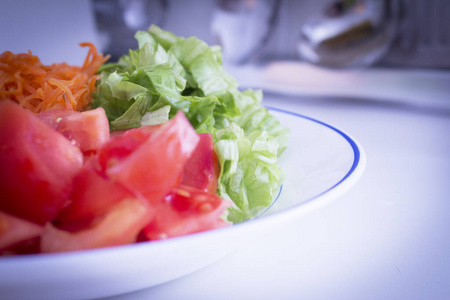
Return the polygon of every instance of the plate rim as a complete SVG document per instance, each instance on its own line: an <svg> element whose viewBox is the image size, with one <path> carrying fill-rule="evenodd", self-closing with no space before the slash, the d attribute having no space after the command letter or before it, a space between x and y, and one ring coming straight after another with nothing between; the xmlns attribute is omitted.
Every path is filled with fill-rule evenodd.
<svg viewBox="0 0 450 300"><path fill-rule="evenodd" d="M270 111L274 111L290 115L311 121L332 130L344 138L351 148L353 152L353 161L351 167L343 177L335 184L324 191L312 197L302 201L285 210L274 212L273 215L279 214L306 205L338 188L352 176L353 176L354 183L350 187L362 176L366 166L366 155L364 150L360 144L352 137L347 133L340 129L328 123L326 123L318 119L311 117L292 111L268 105L264 106ZM258 216L256 218L264 217L264 214L277 202L275 201ZM277 201L282 192L282 185L280 191L277 195Z"/></svg>

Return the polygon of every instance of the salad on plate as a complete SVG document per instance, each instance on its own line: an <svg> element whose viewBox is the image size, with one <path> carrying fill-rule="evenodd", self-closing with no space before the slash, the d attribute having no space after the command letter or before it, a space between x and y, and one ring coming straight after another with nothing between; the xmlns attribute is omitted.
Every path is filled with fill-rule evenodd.
<svg viewBox="0 0 450 300"><path fill-rule="evenodd" d="M222 68L221 47L208 45L196 37L185 38L151 25L148 31L136 32L138 47L114 62L107 63L108 56L98 53L92 44L82 43L90 49L82 67L61 64L44 65L31 52L16 54L6 51L0 57L0 255L12 255L72 251L158 240L222 227L252 219L269 207L276 196L285 177L277 160L286 148L289 131L261 105L262 91L239 90L237 81Z"/></svg>

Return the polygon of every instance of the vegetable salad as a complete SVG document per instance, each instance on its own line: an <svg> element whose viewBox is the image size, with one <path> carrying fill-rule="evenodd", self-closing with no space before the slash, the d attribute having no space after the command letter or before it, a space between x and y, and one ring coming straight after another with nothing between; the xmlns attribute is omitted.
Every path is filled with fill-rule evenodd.
<svg viewBox="0 0 450 300"><path fill-rule="evenodd" d="M138 48L130 51L116 62L105 63L109 57L99 53L92 44L82 43L90 49L82 68L63 63L45 66L31 52L15 55L8 51L0 55L0 183L0 255L9 255L80 250L162 239L222 227L254 218L272 203L283 181L283 173L277 162L286 147L289 132L261 104L263 92L251 90L240 91L236 80L223 69L220 46L210 46L195 37L184 38L152 25L148 31L137 31Z"/></svg>

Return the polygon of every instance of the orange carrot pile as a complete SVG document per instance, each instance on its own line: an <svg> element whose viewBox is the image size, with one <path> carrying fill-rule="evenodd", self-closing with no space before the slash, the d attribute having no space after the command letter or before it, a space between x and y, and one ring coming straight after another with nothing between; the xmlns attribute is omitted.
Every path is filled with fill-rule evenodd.
<svg viewBox="0 0 450 300"><path fill-rule="evenodd" d="M97 52L95 46L90 43L81 43L80 46L89 47L89 51L85 60L82 66L71 66L65 63L53 64L49 66L43 65L38 57L33 55L29 50L28 53L14 54L9 51L4 52L0 56L0 101L8 99L15 101L21 106L35 113L58 108L65 108L80 111L87 109L92 99L92 92L95 91L95 83L97 79L97 70L108 58Z"/></svg>

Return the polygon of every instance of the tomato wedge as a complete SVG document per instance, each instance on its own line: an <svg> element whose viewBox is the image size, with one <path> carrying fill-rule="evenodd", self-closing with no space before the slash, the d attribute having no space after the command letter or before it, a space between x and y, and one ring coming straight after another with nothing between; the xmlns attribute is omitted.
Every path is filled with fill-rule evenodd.
<svg viewBox="0 0 450 300"><path fill-rule="evenodd" d="M103 108L100 107L93 110L79 112L67 109L60 109L47 111L37 114L36 116L49 126L62 134L74 144L78 146L83 153L89 153L95 151L102 146L105 142L109 140L110 135L108 119Z"/></svg>
<svg viewBox="0 0 450 300"><path fill-rule="evenodd" d="M231 206L231 202L220 198L216 195L191 187L181 185L175 189L165 197L165 201L159 203L156 209L157 213L151 223L144 228L144 233L148 240L154 240L178 236L227 226L231 224L221 218L227 207Z"/></svg>
<svg viewBox="0 0 450 300"><path fill-rule="evenodd" d="M218 159L214 149L213 139L211 133L203 133L199 135L200 139L195 149L183 168L181 184L193 187L212 193L216 193L218 185L219 167Z"/></svg>
<svg viewBox="0 0 450 300"><path fill-rule="evenodd" d="M103 108L100 107L93 110L86 111L79 113L69 115L61 119L56 130L61 133L74 143L79 146L81 151L84 153L95 151L108 141L110 137L109 123L105 112Z"/></svg>
<svg viewBox="0 0 450 300"><path fill-rule="evenodd" d="M169 193L180 181L182 171L185 163L198 143L199 137L182 112L178 112L176 116L155 131L148 135L148 138L138 143L135 149L124 146L110 149L110 159L102 159L101 164L106 165L106 175L113 180L122 184L131 191L148 199L150 203L155 204L161 201L165 195ZM114 155L114 150L122 151L126 149L126 155ZM141 132L144 136L147 134L144 129L138 128L134 132ZM127 140L123 139L124 145Z"/></svg>
<svg viewBox="0 0 450 300"><path fill-rule="evenodd" d="M70 197L70 204L62 210L60 214L55 218L60 222L71 221L75 220L88 219L92 218L103 213L111 206L126 198L134 197L134 195L118 183L112 181L95 168L95 164L91 159L86 163L75 177L73 181L73 191Z"/></svg>
<svg viewBox="0 0 450 300"><path fill-rule="evenodd" d="M13 247L22 242L27 241L34 238L39 236L43 231L43 227L36 224L7 214L0 211L0 252Z"/></svg>
<svg viewBox="0 0 450 300"><path fill-rule="evenodd" d="M49 110L36 114L36 118L37 117L42 121L53 129L56 130L57 126L58 128L59 123L63 118L73 114L78 114L79 112L69 109L56 109L52 110Z"/></svg>
<svg viewBox="0 0 450 300"><path fill-rule="evenodd" d="M126 158L144 144L150 137L160 126L156 127L152 126L143 126L143 127L125 130L120 132L114 131L111 135L111 139L103 146L98 151L98 162L101 168L105 173L108 168L112 167L122 160Z"/></svg>
<svg viewBox="0 0 450 300"><path fill-rule="evenodd" d="M0 209L4 212L42 225L51 220L56 216L67 201L72 190L72 180L81 168L83 161L83 156L79 149L71 144L64 136L53 130L34 115L10 101L2 101L0 107Z"/></svg>
<svg viewBox="0 0 450 300"><path fill-rule="evenodd" d="M138 199L125 199L114 205L103 215L93 222L93 224L90 228L73 233L58 229L49 223L46 226L41 238L41 252L56 252L82 250L89 249L127 244L135 242L138 235L144 226L150 222L154 214L153 210L146 201L142 201Z"/></svg>

